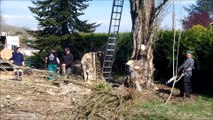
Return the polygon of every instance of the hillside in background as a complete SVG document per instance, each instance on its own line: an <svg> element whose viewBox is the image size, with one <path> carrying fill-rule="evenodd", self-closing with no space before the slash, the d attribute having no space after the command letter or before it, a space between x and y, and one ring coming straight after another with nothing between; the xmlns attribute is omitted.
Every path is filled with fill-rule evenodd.
<svg viewBox="0 0 213 120"><path fill-rule="evenodd" d="M21 28L14 26L3 24L1 26L1 32L5 32L9 34L7 35L13 35L11 36L16 35L18 35L20 40L20 47L26 47L26 40L31 37L27 32L27 30L26 32L27 28Z"/></svg>

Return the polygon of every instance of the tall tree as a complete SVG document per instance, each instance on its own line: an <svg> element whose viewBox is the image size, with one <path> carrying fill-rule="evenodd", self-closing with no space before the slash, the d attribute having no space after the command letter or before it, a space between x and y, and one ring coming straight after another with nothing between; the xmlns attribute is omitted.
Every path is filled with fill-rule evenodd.
<svg viewBox="0 0 213 120"><path fill-rule="evenodd" d="M183 27L184 29L188 29L196 25L202 25L204 27L209 27L210 23L213 22L213 21L212 17L211 19L208 13L203 11L204 12L198 12L192 11L187 18L185 18L182 22Z"/></svg>
<svg viewBox="0 0 213 120"><path fill-rule="evenodd" d="M190 8L185 8L185 10L189 12L189 13L193 11L197 12L201 12L205 11L206 12L212 17L213 17L213 1L211 0L197 0L196 4L193 4L188 7Z"/></svg>
<svg viewBox="0 0 213 120"><path fill-rule="evenodd" d="M80 20L79 17L80 16L84 14L83 12L88 6L88 4L85 4L90 0L39 0L35 1L32 1L35 7L29 7L30 11L35 14L36 14L35 18L39 21L39 25L41 29L35 32L33 32L35 36L37 39L35 42L35 48L39 49L40 50L46 49L50 47L60 47L72 45L74 48L74 43L79 35L78 33L81 32L93 32L97 26L96 23L90 23L89 24L87 20Z"/></svg>
<svg viewBox="0 0 213 120"><path fill-rule="evenodd" d="M155 34L157 30L160 23L160 16L163 9L166 4L169 0L165 0L157 1L158 3L155 2L155 0L130 0L131 15L132 21L133 41L132 61L133 62L129 61L130 66L133 66L131 71L134 71L132 72L133 74L129 77L134 81L138 81L138 83L136 83L136 87L140 87L145 84L147 88L154 86L153 81L154 68L153 59L153 46L155 43ZM140 84L140 86L138 85L137 84Z"/></svg>
<svg viewBox="0 0 213 120"><path fill-rule="evenodd" d="M184 29L188 29L194 26L195 25L201 25L205 27L208 27L211 22L213 22L213 1L211 0L197 0L196 4L193 4L191 5L187 8L184 9L189 12L189 15L183 19L182 24Z"/></svg>

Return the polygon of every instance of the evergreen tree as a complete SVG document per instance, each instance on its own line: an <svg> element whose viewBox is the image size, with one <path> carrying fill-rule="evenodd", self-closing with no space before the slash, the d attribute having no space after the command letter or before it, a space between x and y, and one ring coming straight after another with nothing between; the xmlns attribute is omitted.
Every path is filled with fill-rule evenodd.
<svg viewBox="0 0 213 120"><path fill-rule="evenodd" d="M79 40L79 34L77 33L83 32L87 33L92 32L94 32L96 27L97 27L96 23L90 23L89 24L87 20L80 20L79 17L80 16L84 14L83 12L88 6L88 4L85 4L90 0L39 0L35 1L31 1L36 6L34 7L29 7L30 11L35 14L36 14L35 18L39 21L40 30L32 32L36 38L36 40L34 44L34 47L40 50L47 49L51 47L61 48L62 47L75 47L76 42L80 41Z"/></svg>
<svg viewBox="0 0 213 120"><path fill-rule="evenodd" d="M188 8L186 8L184 9L190 13L194 11L197 12L207 12L212 18L213 16L213 0L197 0L196 5L194 4L190 5L190 7Z"/></svg>

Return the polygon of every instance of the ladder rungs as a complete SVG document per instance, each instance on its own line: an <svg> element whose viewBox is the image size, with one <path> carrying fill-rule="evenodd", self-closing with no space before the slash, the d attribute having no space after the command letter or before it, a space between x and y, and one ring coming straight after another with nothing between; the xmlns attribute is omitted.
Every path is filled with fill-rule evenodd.
<svg viewBox="0 0 213 120"><path fill-rule="evenodd" d="M107 71L103 71L103 74L111 74L111 72Z"/></svg>
<svg viewBox="0 0 213 120"><path fill-rule="evenodd" d="M121 14L121 12L113 11L113 13L117 14Z"/></svg>
<svg viewBox="0 0 213 120"><path fill-rule="evenodd" d="M111 57L110 59L105 58L105 61L109 61L107 63L112 63L110 61L112 61Z"/></svg>
<svg viewBox="0 0 213 120"><path fill-rule="evenodd" d="M115 46L115 43L108 43L108 45L113 46Z"/></svg>
<svg viewBox="0 0 213 120"><path fill-rule="evenodd" d="M116 7L122 7L122 5L113 5Z"/></svg>
<svg viewBox="0 0 213 120"><path fill-rule="evenodd" d="M112 40L116 40L116 37L108 37L108 39Z"/></svg>
<svg viewBox="0 0 213 120"><path fill-rule="evenodd" d="M111 66L103 66L103 68L111 68Z"/></svg>
<svg viewBox="0 0 213 120"><path fill-rule="evenodd" d="M115 51L115 49L107 49L107 51L111 51L109 52Z"/></svg>
<svg viewBox="0 0 213 120"><path fill-rule="evenodd" d="M113 27L119 27L119 25L113 25Z"/></svg>
<svg viewBox="0 0 213 120"><path fill-rule="evenodd" d="M111 60L104 60L104 62L108 62L109 63L113 61Z"/></svg>
<svg viewBox="0 0 213 120"><path fill-rule="evenodd" d="M110 79L112 77L109 76L107 77L103 77L106 79Z"/></svg>
<svg viewBox="0 0 213 120"><path fill-rule="evenodd" d="M120 20L120 18L112 18L112 20Z"/></svg>
<svg viewBox="0 0 213 120"><path fill-rule="evenodd" d="M113 57L113 55L106 55L106 57Z"/></svg>

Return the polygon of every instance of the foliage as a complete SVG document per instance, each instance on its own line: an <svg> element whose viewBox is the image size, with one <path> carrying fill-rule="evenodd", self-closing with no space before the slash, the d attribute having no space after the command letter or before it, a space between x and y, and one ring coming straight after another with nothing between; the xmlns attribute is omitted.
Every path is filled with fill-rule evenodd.
<svg viewBox="0 0 213 120"><path fill-rule="evenodd" d="M213 6L212 8L213 4L213 1L211 0L197 0L196 5L192 4L192 6L191 4L189 8L185 8L186 11L191 12L193 11L198 12L202 12L202 11L206 12L211 16L213 17L212 14L213 16Z"/></svg>
<svg viewBox="0 0 213 120"><path fill-rule="evenodd" d="M114 63L113 67L113 71L119 73L126 73L126 68L125 66L126 62L130 59L132 50L133 49L132 42L132 33L123 33L119 34L119 37L117 43L117 49Z"/></svg>
<svg viewBox="0 0 213 120"><path fill-rule="evenodd" d="M181 38L179 61L179 64L181 64L185 58L184 55L185 51L190 50L194 51L194 56L196 60L197 68L201 70L205 70L209 69L209 65L212 61L213 59L211 55L212 55L213 49L212 51L213 46L212 35L213 35L212 28L205 28L199 25L197 25L188 30L184 31L182 31ZM161 69L170 69L172 64L172 54L173 36L173 32L171 31L162 31L158 33L158 39L155 46L154 55L154 60L156 70ZM74 51L75 59L76 60L80 60L83 54L90 52L99 51L103 51L107 41L107 34L103 33L96 33L90 34L85 33L81 34L81 41L80 39L76 48L78 51L76 54ZM113 67L113 71L116 72L124 72L125 70L125 63L129 60L132 49L132 34L130 33L120 33L119 38L117 42L117 49L115 61ZM177 31L176 36L176 41L178 37L180 32L180 31ZM45 50L41 53L44 54Z"/></svg>
<svg viewBox="0 0 213 120"><path fill-rule="evenodd" d="M97 33L93 34L95 33L91 34L84 33L80 35L82 36L82 38L81 42L82 40L82 42L80 46L83 47L83 51L82 52L84 53L98 51L103 51L105 46L107 42L108 35L105 33Z"/></svg>
<svg viewBox="0 0 213 120"><path fill-rule="evenodd" d="M195 70L193 70L192 84L193 90L195 90L198 92L212 93L212 89L211 85L212 77L209 73L211 71L213 60L212 54L213 54L213 27L205 28L203 26L197 25L185 31L182 31L181 35L180 46L179 63L178 67L181 63L182 64L185 59L185 53L188 49L189 50L193 51L193 56L195 60ZM172 77L172 54L173 38L174 32L170 31L161 31L159 34L159 39L156 43L154 54L154 60L156 71L156 78L154 79L160 80L164 78L168 79ZM179 33L180 32L177 32L176 41L177 41Z"/></svg>
<svg viewBox="0 0 213 120"><path fill-rule="evenodd" d="M198 65L198 69L203 70L210 70L212 64L210 63L213 63L213 55L212 57L213 51L213 28L208 28L206 29L201 26L195 26L185 32L185 39L182 41L186 44L182 44L185 45L183 46L194 51L196 57L196 61Z"/></svg>
<svg viewBox="0 0 213 120"><path fill-rule="evenodd" d="M89 5L85 3L89 1L90 0L48 0L42 1L44 0L40 0L36 1L32 1L32 3L36 6L34 7L29 7L30 11L38 16L34 17L39 21L39 24L41 28L41 30L37 31L29 31L29 33L34 34L37 40L36 39L34 48L41 50L46 50L52 47L54 47L60 50L65 47L70 47L74 49L72 50L76 52L79 50L76 46L80 43L78 43L81 37L78 32L93 32L97 26L96 23L90 23L89 24L87 20L80 20L79 17L84 14L83 12L88 6Z"/></svg>
<svg viewBox="0 0 213 120"><path fill-rule="evenodd" d="M183 20L182 24L184 29L188 29L194 26L195 25L201 25L205 27L208 27L213 20L208 13L203 11L204 12L197 12L193 11L191 12L190 12L188 17Z"/></svg>
<svg viewBox="0 0 213 120"><path fill-rule="evenodd" d="M213 44L212 34L213 35L212 27L206 28L200 25L197 25L188 30L184 31L181 32L180 51L180 63L182 63L184 58L184 55L187 50L189 50L193 51L193 55L196 61L197 66L197 70L198 69L202 70L209 69L209 63L213 62L212 60ZM167 66L171 65L172 59L172 52L173 38L174 32L170 31L161 31L159 34L159 39L156 44L155 48L156 48L155 52L156 60L157 63L162 63L159 61L167 61ZM180 31L176 33L176 41L177 41Z"/></svg>
<svg viewBox="0 0 213 120"><path fill-rule="evenodd" d="M112 86L111 86L107 83L104 81L99 81L101 82L97 82L97 85L96 83L94 88L96 89L109 91L112 90Z"/></svg>
<svg viewBox="0 0 213 120"><path fill-rule="evenodd" d="M34 56L30 56L25 58L25 60L29 66L30 67L38 68L41 69L45 69L47 67L44 61L45 55L46 57L46 52L38 52L40 53L35 53Z"/></svg>
<svg viewBox="0 0 213 120"><path fill-rule="evenodd" d="M194 26L194 25L198 25L199 24L205 27L208 27L211 22L213 22L213 1L211 0L197 0L197 1L196 5L192 4L189 8L185 8L185 9L189 14L190 15L185 18L184 17L182 24L184 29L188 29Z"/></svg>

